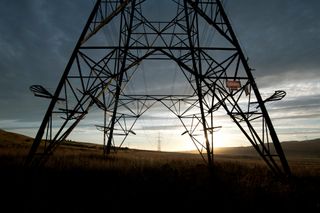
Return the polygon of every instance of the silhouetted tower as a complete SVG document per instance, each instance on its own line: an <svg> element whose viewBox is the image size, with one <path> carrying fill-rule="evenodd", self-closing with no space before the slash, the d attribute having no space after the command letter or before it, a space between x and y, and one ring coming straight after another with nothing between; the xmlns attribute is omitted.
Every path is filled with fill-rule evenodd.
<svg viewBox="0 0 320 213"><path fill-rule="evenodd" d="M133 127L137 120L141 116L156 103L161 103L180 120L181 124L185 130L184 134L188 134L205 161L211 166L213 162L213 132L215 128L214 123L217 112L223 110L239 128L273 172L277 174L290 174L290 170L280 143L264 103L270 101L281 100L286 93L278 90L270 98L262 99L246 58L241 48L220 0L164 0L160 1L142 0L97 0L60 80L55 93L51 94L41 86L37 85L30 87L36 95L51 99L49 106L31 148L28 159L28 163L37 161L36 154L40 154L40 160L47 156L60 144L65 141L68 136L90 111L94 107L100 109L104 115L103 125L98 127L104 132L105 155L109 153L114 146L121 146L129 134L134 134ZM186 84L190 86L189 92L183 94L176 91L169 94L133 93L128 92L127 87L134 79L135 75L141 71L143 65L155 61L175 64ZM149 9L153 4L167 4L166 11L162 13L164 17L150 18L159 8ZM39 146L42 140L46 141L47 146ZM175 10L174 14L169 15L169 10ZM109 39L111 33L114 39Z"/></svg>

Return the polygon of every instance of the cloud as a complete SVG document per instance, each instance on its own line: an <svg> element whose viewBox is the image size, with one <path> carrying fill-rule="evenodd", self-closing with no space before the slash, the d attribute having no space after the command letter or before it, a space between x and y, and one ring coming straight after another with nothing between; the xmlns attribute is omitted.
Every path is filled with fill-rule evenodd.
<svg viewBox="0 0 320 213"><path fill-rule="evenodd" d="M245 51L245 53L249 58L249 64L256 70L255 77L266 76L289 72L294 69L304 73L317 73L320 63L318 59L320 52L320 48L316 44L320 42L320 25L319 16L320 2L316 0L303 1L291 0L276 1L276 0L262 2L253 0L245 0L238 3L229 1L226 8L241 44ZM301 76L303 79L305 76Z"/></svg>
<svg viewBox="0 0 320 213"><path fill-rule="evenodd" d="M29 90L29 86L33 84L42 84L54 90L62 73L69 56L85 22L87 16L91 9L83 3L89 1L77 1L77 3L66 1L47 1L33 0L31 1L2 1L0 4L0 12L1 16L0 21L0 55L1 59L0 64L1 75L0 82L0 101L2 112L0 115L0 119L11 118L17 117L31 119L36 116L39 121L38 113L44 106L34 98ZM24 108L20 107L23 102ZM93 4L89 2L90 6Z"/></svg>

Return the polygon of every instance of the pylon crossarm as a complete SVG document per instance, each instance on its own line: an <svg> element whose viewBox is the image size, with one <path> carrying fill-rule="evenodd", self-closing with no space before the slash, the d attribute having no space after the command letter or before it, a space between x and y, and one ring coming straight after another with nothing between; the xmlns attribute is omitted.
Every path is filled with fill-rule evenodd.
<svg viewBox="0 0 320 213"><path fill-rule="evenodd" d="M282 90L276 90L272 95L262 101L265 102L263 103L278 101L282 100L286 95L286 92ZM259 108L260 107L259 102L251 102L251 104L256 104L256 108Z"/></svg>
<svg viewBox="0 0 320 213"><path fill-rule="evenodd" d="M51 93L41 85L34 85L30 86L30 91L33 92L36 97L46 98L48 99L52 99L53 97L52 93ZM59 98L58 97L58 101L65 101L65 99Z"/></svg>

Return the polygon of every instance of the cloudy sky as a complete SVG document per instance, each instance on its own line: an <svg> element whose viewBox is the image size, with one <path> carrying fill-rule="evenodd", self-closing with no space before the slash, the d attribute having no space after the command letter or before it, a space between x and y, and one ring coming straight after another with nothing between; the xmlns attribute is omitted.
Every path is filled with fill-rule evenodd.
<svg viewBox="0 0 320 213"><path fill-rule="evenodd" d="M276 90L286 90L287 96L281 101L267 106L280 140L298 140L311 139L320 137L320 15L320 0L271 0L267 1L247 0L228 0L224 2L226 11L228 15L245 54L249 59L249 64L254 70L254 75L262 95L266 97ZM35 84L45 85L49 90L54 91L93 5L93 0L13 0L0 0L0 7L0 110L0 128L6 130L25 134L34 137L45 112L48 102L37 98L29 91L29 86ZM156 132L152 138L148 138L147 146L151 149L155 149L160 132ZM171 143L163 143L163 149L174 150L176 146ZM166 136L164 132L160 137L164 141L171 133ZM245 145L245 141L240 143L235 145ZM140 147L131 143L129 146ZM229 136L220 136L226 138Z"/></svg>

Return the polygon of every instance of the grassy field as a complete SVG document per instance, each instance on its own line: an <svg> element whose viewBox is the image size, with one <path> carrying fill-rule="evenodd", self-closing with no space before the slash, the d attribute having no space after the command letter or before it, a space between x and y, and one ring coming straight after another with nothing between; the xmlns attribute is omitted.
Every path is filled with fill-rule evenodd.
<svg viewBox="0 0 320 213"><path fill-rule="evenodd" d="M89 144L79 145L65 145L59 147L43 168L27 169L22 166L26 155L32 143L32 139L21 135L0 131L0 145L1 195L0 212L114 212L134 211L145 212L181 212L188 211L233 212L237 211L256 212L284 211L289 212L320 212L320 159L316 157L303 157L295 155L288 155L289 163L293 173L293 177L285 181L275 178L261 160L256 155L247 155L219 154L215 155L215 164L214 171L210 172L198 154L159 152L124 149L106 159L102 157L102 151L98 146Z"/></svg>

